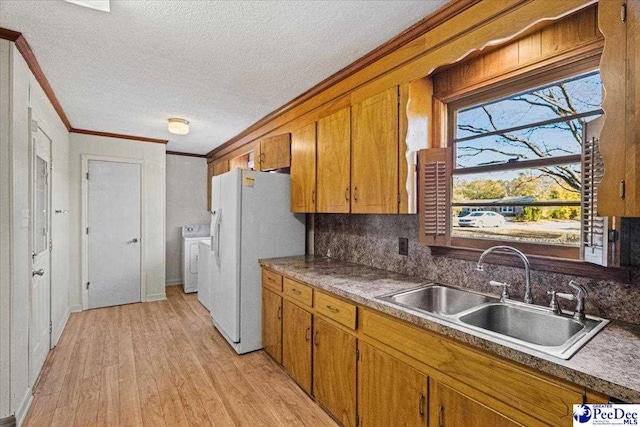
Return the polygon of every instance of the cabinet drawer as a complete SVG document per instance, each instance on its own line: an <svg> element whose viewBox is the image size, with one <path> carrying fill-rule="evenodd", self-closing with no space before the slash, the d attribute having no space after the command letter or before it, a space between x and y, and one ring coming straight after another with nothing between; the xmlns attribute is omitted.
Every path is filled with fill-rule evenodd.
<svg viewBox="0 0 640 427"><path fill-rule="evenodd" d="M303 284L290 279L285 277L283 280L283 284L284 294L289 297L306 305L310 307L313 305L313 289Z"/></svg>
<svg viewBox="0 0 640 427"><path fill-rule="evenodd" d="M356 330L356 307L353 305L326 294L320 292L316 292L316 304L315 302L316 312L340 323L352 329Z"/></svg>
<svg viewBox="0 0 640 427"><path fill-rule="evenodd" d="M282 292L282 283L283 279L281 275L267 269L262 268L262 282L263 286L276 292Z"/></svg>
<svg viewBox="0 0 640 427"><path fill-rule="evenodd" d="M431 333L371 311L362 310L361 326L363 333L435 368L445 374L469 385L521 411L555 426L571 425L572 404L583 402L584 389L573 384L535 372L524 367L469 348L444 337Z"/></svg>

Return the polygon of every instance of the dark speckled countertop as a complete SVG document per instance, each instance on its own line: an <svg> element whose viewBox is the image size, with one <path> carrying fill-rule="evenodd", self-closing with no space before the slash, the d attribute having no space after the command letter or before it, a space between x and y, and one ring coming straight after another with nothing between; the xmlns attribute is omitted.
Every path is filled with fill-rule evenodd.
<svg viewBox="0 0 640 427"><path fill-rule="evenodd" d="M627 402L640 403L640 326L617 322L610 323L569 360L564 360L545 355L535 351L515 346L507 346L476 335L470 331L462 330L447 321L375 299L383 295L416 287L430 282L397 273L313 255L260 260L261 265L330 293L343 297L356 303L394 316L428 330L433 331L554 376L564 379L593 390Z"/></svg>

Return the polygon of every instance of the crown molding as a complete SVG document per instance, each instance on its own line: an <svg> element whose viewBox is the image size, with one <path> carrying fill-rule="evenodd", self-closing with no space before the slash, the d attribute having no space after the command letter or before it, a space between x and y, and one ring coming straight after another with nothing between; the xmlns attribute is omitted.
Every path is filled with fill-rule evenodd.
<svg viewBox="0 0 640 427"><path fill-rule="evenodd" d="M169 155L174 155L190 157L203 158L207 159L207 155L205 154L199 154L182 152L170 151L166 151L166 154Z"/></svg>
<svg viewBox="0 0 640 427"><path fill-rule="evenodd" d="M71 128L70 133L84 134L87 135L106 137L124 139L145 142L163 144L167 144L169 140L151 138L131 135L96 131L83 129Z"/></svg>
<svg viewBox="0 0 640 427"><path fill-rule="evenodd" d="M211 157L222 151L228 152L243 145L242 139L271 121L284 114L336 84L344 80L406 44L428 32L442 23L476 4L482 0L455 0L448 3L433 13L424 18L404 31L327 78L292 100L268 114L243 131L209 152L206 156Z"/></svg>
<svg viewBox="0 0 640 427"><path fill-rule="evenodd" d="M14 42L16 47L23 57L27 65L40 85L55 110L69 132L72 127L69 120L55 94L25 37L19 32L3 28L0 28L0 38Z"/></svg>

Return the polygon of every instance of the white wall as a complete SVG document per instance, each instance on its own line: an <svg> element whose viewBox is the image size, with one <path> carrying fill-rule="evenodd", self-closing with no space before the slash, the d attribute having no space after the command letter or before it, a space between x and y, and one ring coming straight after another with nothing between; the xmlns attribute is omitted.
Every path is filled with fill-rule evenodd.
<svg viewBox="0 0 640 427"><path fill-rule="evenodd" d="M205 158L190 157L177 155L166 155L166 162L167 189L166 198L166 285L183 284L182 261L182 226L192 224L208 224L211 216L207 210L207 163Z"/></svg>
<svg viewBox="0 0 640 427"><path fill-rule="evenodd" d="M81 255L82 203L82 155L93 155L143 160L143 220L142 241L144 258L142 260L142 280L146 287L146 294L142 299L147 301L165 299L165 198L166 164L165 145L145 142L72 133L71 138L69 171L70 189L70 258L72 265L69 274L69 300L72 310L82 309L82 292L83 292Z"/></svg>
<svg viewBox="0 0 640 427"><path fill-rule="evenodd" d="M66 167L68 156L69 134L13 43L2 40L0 44L0 117L2 123L0 133L0 153L3 157L0 163L0 192L2 203L0 222L0 236L3 254L0 266L0 306L2 310L0 330L0 419L14 414L19 422L26 412L31 398L28 376L29 347L28 340L30 311L29 292L31 284L31 264L29 234L29 106L44 125L53 141L52 153L53 163L52 199L54 208L65 203L68 192L68 182L66 178ZM65 236L69 218L54 218L52 225L52 238L59 238L59 245L55 246L52 255L52 321L55 329L62 330L68 314L67 281L68 269L68 247ZM9 378L9 390L7 390L7 374Z"/></svg>
<svg viewBox="0 0 640 427"><path fill-rule="evenodd" d="M0 419L5 418L11 415L10 384L10 352L9 348L10 336L10 324L11 302L10 295L11 279L10 238L11 234L10 207L10 128L10 111L9 96L11 84L10 79L10 69L9 65L11 44L4 40L0 40Z"/></svg>

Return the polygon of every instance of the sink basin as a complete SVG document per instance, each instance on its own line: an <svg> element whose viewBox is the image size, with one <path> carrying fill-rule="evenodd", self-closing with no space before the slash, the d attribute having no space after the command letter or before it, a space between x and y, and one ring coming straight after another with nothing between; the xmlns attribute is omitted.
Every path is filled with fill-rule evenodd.
<svg viewBox="0 0 640 427"><path fill-rule="evenodd" d="M555 347L562 345L579 332L583 330L586 326L572 318L559 316L542 312L504 304L489 304L460 317L460 322L537 345Z"/></svg>
<svg viewBox="0 0 640 427"><path fill-rule="evenodd" d="M381 297L381 299L406 307L435 314L444 315L453 315L467 310L474 307L491 302L496 302L498 299L475 293L441 285L430 285L430 286L419 288L387 296Z"/></svg>
<svg viewBox="0 0 640 427"><path fill-rule="evenodd" d="M554 314L549 308L510 300L501 303L498 298L435 283L419 288L378 297L378 299L397 305L420 311L452 324L459 328L499 343L520 349L525 348L563 359L568 359L610 322L609 320L588 316L583 323L565 315Z"/></svg>

